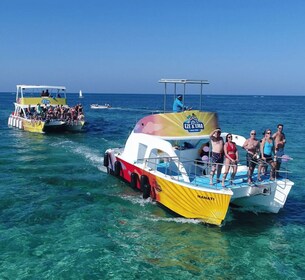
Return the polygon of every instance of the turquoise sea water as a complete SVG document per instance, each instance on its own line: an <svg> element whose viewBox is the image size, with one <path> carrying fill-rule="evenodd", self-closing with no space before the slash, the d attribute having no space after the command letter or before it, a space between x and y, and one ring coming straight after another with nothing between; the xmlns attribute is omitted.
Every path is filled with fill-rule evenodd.
<svg viewBox="0 0 305 280"><path fill-rule="evenodd" d="M205 96L203 110L217 111L222 130L248 136L251 129L256 129L259 137L265 128L271 128L274 133L277 123L283 123L287 140L286 153L295 159L289 164L292 172L290 177L295 183L284 208L277 214L248 213L237 209L230 209L224 225L220 227L203 224L195 220L188 220L169 213L150 200L143 200L141 194L132 190L128 185L107 174L103 164L103 154L106 149L123 146L136 121L146 114L163 109L163 95L134 95L84 94L84 98L79 100L77 94L70 94L69 104L80 102L84 104L88 124L86 133L41 135L21 131L7 127L7 119L13 108L14 95L10 93L0 93L0 179L0 279L305 279L305 206L303 177L305 149L304 138L305 134L304 113L305 97L262 96ZM107 110L90 110L90 103L110 103L114 108ZM189 99L187 104L196 108L198 99L194 96Z"/></svg>

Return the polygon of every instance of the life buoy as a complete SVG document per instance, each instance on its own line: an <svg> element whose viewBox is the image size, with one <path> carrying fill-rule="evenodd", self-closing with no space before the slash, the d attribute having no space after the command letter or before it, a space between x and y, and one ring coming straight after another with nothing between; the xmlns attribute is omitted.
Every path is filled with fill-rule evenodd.
<svg viewBox="0 0 305 280"><path fill-rule="evenodd" d="M105 153L104 156L104 161L103 165L106 167L108 167L109 163L109 158L108 153Z"/></svg>
<svg viewBox="0 0 305 280"><path fill-rule="evenodd" d="M130 176L131 177L130 180L130 184L132 188L137 189L137 185L139 180L138 174L133 172L132 172Z"/></svg>
<svg viewBox="0 0 305 280"><path fill-rule="evenodd" d="M119 161L115 161L114 166L114 175L117 177L119 177L121 173L122 168L121 167L121 163Z"/></svg>
<svg viewBox="0 0 305 280"><path fill-rule="evenodd" d="M151 186L150 188L148 177L145 175L141 175L140 182L141 191L143 192L143 198L146 199L147 199L150 195Z"/></svg>

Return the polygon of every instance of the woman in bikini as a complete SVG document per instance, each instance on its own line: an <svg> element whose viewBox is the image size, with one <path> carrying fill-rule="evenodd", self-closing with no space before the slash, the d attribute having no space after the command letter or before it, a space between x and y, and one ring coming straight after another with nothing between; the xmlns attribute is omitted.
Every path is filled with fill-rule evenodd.
<svg viewBox="0 0 305 280"><path fill-rule="evenodd" d="M232 171L230 179L231 186L232 185L237 171L237 167L238 159L239 157L237 148L235 142L232 141L232 134L228 133L226 137L226 142L224 146L225 164L225 171L222 177L222 184L223 188L225 185L225 181L230 168L231 167L232 167Z"/></svg>

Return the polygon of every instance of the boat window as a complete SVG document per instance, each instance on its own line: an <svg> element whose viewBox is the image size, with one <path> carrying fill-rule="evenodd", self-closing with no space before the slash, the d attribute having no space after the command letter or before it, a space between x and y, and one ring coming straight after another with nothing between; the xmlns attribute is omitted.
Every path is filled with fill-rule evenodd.
<svg viewBox="0 0 305 280"><path fill-rule="evenodd" d="M143 161L144 159L147 148L147 145L146 145L139 143L138 155L137 156L138 161Z"/></svg>
<svg viewBox="0 0 305 280"><path fill-rule="evenodd" d="M163 151L164 150L156 149L152 149L148 158L147 165L148 167L158 171L167 175L170 175L175 176L179 174L180 174L174 160L170 157L168 153Z"/></svg>

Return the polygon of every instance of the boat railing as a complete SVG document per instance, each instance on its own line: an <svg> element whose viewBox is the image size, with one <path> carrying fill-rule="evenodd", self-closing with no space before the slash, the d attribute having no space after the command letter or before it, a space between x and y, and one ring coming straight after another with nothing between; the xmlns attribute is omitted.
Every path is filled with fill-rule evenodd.
<svg viewBox="0 0 305 280"><path fill-rule="evenodd" d="M144 166L149 168L151 170L155 170L160 172L167 176L169 176L173 179L180 181L185 181L185 178L188 178L190 182L196 185L200 182L203 177L209 178L213 165L216 165L209 159L208 161L204 161L200 159L190 159L165 156L160 157L148 158L136 161L138 163L144 163ZM239 161L237 168L237 173L234 179L238 182L247 182L248 172L247 161ZM288 168L288 161L286 161L281 163L281 169L276 171L275 179L288 179L289 175L291 172ZM270 173L271 167L269 163L260 161L256 166L254 176L257 176L258 165L261 164L268 168ZM225 163L218 163L218 165L222 166L222 173L224 173ZM231 176L227 176L228 181ZM287 180L284 180L285 184L287 183ZM265 179L269 178L268 175ZM215 176L217 172L216 170Z"/></svg>

